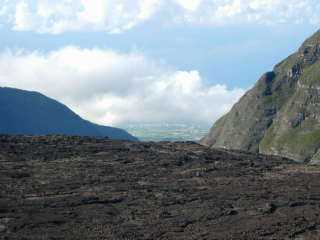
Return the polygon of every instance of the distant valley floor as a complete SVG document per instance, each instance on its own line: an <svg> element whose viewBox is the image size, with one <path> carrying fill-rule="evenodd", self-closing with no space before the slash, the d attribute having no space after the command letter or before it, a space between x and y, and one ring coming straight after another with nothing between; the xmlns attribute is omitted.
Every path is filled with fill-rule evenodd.
<svg viewBox="0 0 320 240"><path fill-rule="evenodd" d="M162 141L172 141L170 142L179 141L200 141L204 136L208 134L210 126L205 124L162 124L153 123L149 124L126 124L118 126L119 127L126 130L131 134L135 136L141 141L153 141L157 142Z"/></svg>
<svg viewBox="0 0 320 240"><path fill-rule="evenodd" d="M243 153L209 149L192 142L178 143L138 143L121 141L99 140L88 138L55 136L47 137L20 137L0 136L0 239L113 239L117 240L152 239L244 239L320 239L320 167L297 164L288 159Z"/></svg>

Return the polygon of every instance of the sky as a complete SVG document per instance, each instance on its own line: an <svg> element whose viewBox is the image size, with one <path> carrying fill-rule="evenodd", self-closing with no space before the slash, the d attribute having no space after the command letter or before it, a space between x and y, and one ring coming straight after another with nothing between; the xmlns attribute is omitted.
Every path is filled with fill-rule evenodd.
<svg viewBox="0 0 320 240"><path fill-rule="evenodd" d="M211 124L228 111L232 106L259 78L264 72L272 70L274 65L295 51L304 40L320 28L320 2L315 0L76 0L0 0L0 85L38 91L67 105L82 117L101 124L114 126L132 123L170 123Z"/></svg>

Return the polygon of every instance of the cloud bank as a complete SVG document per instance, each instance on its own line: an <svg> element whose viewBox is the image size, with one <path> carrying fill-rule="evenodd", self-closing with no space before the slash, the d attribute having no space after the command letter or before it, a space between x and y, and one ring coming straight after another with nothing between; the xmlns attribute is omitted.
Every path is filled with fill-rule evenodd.
<svg viewBox="0 0 320 240"><path fill-rule="evenodd" d="M110 33L118 33L123 32L152 19L156 19L166 24L177 24L182 23L208 25L224 25L244 23L265 24L294 23L301 23L305 22L313 24L319 24L320 20L319 14L320 8L320 2L316 0L206 0L89 0L0 0L0 23L9 25L13 29L17 31L34 31L40 33L44 33L57 34L72 31L104 31Z"/></svg>
<svg viewBox="0 0 320 240"><path fill-rule="evenodd" d="M39 91L66 104L83 117L95 122L102 124L114 125L128 123L201 123L210 124L227 111L245 92L241 89L228 89L223 85L209 85L201 77L198 71L180 71L151 60L138 53L125 54L103 49L83 49L76 47L71 46L47 53L16 51L8 51L0 53L0 86L6 86Z"/></svg>

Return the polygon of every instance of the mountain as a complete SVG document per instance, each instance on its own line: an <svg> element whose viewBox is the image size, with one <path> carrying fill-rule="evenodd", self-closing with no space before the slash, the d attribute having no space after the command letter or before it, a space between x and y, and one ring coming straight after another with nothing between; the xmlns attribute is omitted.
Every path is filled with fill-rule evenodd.
<svg viewBox="0 0 320 240"><path fill-rule="evenodd" d="M216 122L206 137L200 141L203 144L211 147L218 148L235 149L287 157L303 162L320 163L320 58L320 30L310 38L306 40L297 52L275 66L273 71L264 74L252 89L247 92L234 106L231 111Z"/></svg>
<svg viewBox="0 0 320 240"><path fill-rule="evenodd" d="M22 134L37 135L58 134L102 137L108 137L112 139L133 140L138 140L125 131L120 129L97 125L83 119L76 114L64 105L37 92L33 92L10 88L0 88L0 133L5 134Z"/></svg>

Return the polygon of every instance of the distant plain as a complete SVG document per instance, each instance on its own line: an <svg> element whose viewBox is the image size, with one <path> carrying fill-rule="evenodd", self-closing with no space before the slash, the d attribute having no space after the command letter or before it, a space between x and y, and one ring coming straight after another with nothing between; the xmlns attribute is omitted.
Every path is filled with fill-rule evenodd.
<svg viewBox="0 0 320 240"><path fill-rule="evenodd" d="M202 138L209 132L210 126L205 124L158 124L154 123L154 124L148 123L150 124L125 124L117 126L127 131L131 134L137 137L141 141L153 141L157 142L162 141L172 141L170 142L179 141L198 141Z"/></svg>

